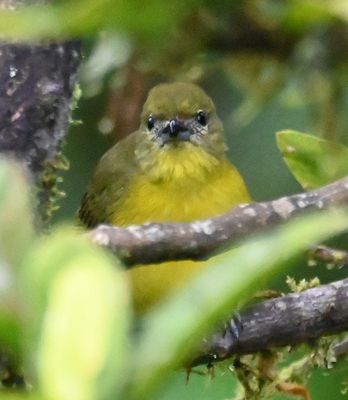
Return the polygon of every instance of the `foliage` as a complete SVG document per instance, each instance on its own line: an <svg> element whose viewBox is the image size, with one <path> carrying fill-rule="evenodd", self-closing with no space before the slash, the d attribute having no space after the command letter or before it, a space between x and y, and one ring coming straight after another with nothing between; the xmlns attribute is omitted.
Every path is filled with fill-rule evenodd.
<svg viewBox="0 0 348 400"><path fill-rule="evenodd" d="M75 128L65 150L72 167L64 188L68 196L58 217L70 220L68 226L60 227L53 223L51 232L43 236L34 233L31 195L22 169L10 162L0 162L0 247L1 251L0 268L0 340L11 362L0 365L14 375L23 373L32 389L29 399L131 399L162 398L160 387L170 387L171 371L190 358L201 341L238 306L275 277L285 281L294 257L302 252L308 244L329 238L344 230L347 223L347 214L310 216L242 243L237 250L211 262L216 264L176 297L161 305L140 324L145 328L139 333L131 312L127 282L117 260L90 246L79 229L72 226L73 215L93 165L106 145L91 135L98 128L114 140L136 129L141 105L149 87L160 80L194 80L206 87L215 100L228 132L232 156L248 182L256 199L270 198L299 189L282 165L274 143L274 131L290 127L299 131L281 131L277 137L278 145L287 165L300 184L306 189L317 187L346 174L346 148L335 140L347 142L346 127L347 79L348 75L347 36L348 7L345 1L296 0L178 1L169 4L161 1L77 0L25 8L15 11L0 11L0 34L5 38L27 40L84 37L87 57L81 71L83 97L79 112L84 124ZM325 368L329 345L321 342L316 346L299 350L298 357L292 361L286 349L272 361L277 372L273 380L260 374L260 364L265 365L265 359L259 355L243 359L244 367L236 373L247 389L242 395L256 398L274 396L277 384L291 379L304 383L317 365ZM56 185L59 166L53 164L42 177L48 185ZM319 398L327 398L321 376L312 386ZM55 199L49 199L49 218L59 199L59 190ZM10 394L4 387L1 396L16 399L23 398L22 394ZM331 374L336 385L342 379L335 368ZM309 272L299 263L299 280ZM312 131L323 138L306 135L300 131ZM174 398L178 398L179 385L174 383ZM233 391L229 386L227 395L231 398ZM204 383L200 379L196 386L203 387Z"/></svg>
<svg viewBox="0 0 348 400"><path fill-rule="evenodd" d="M33 377L34 392L44 399L102 399L115 398L144 399L151 398L160 385L165 384L170 371L190 359L203 337L210 333L241 301L245 300L274 274L281 269L312 242L322 240L342 231L348 223L347 213L323 214L306 217L260 237L249 239L235 250L213 261L211 267L181 293L167 302L159 305L157 309L144 319L141 334L133 335L130 329L131 319L129 289L124 275L116 260L91 245L77 228L57 227L47 236L33 237L31 232L24 243L20 261L16 257L2 260L2 267L7 269L11 277L2 287L3 307L0 311L0 334L6 344L6 335L17 340L7 349L13 360L22 360L25 369L24 375ZM23 175L17 165L3 162L0 171L2 177L0 192L4 193L9 181L15 188L23 184ZM15 207L20 215L30 215L28 208L28 190L24 185L23 194L9 204L6 198L2 198L2 212L6 215ZM22 224L12 225L14 239L21 237ZM17 314L11 315L14 299L16 303ZM229 273L232 265L234 269L234 274ZM12 249L15 243L7 244Z"/></svg>
<svg viewBox="0 0 348 400"><path fill-rule="evenodd" d="M348 148L344 145L301 133L292 131L278 132L277 137L278 145L281 152L288 167L302 186L304 188L309 190L332 182L347 175L348 173Z"/></svg>

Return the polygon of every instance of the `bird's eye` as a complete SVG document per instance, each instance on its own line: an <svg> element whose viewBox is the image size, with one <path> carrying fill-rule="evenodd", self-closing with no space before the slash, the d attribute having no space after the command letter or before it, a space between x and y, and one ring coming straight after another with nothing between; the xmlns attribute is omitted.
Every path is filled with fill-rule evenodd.
<svg viewBox="0 0 348 400"><path fill-rule="evenodd" d="M207 116L205 112L201 110L199 111L198 111L195 118L198 123L203 126L205 126L207 123Z"/></svg>
<svg viewBox="0 0 348 400"><path fill-rule="evenodd" d="M147 128L150 130L152 130L154 126L155 122L155 120L151 115L148 117L147 124Z"/></svg>

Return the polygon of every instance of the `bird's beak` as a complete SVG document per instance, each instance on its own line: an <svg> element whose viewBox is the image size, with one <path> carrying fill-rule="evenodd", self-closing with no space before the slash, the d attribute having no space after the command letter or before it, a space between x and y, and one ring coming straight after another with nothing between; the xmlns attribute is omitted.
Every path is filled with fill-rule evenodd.
<svg viewBox="0 0 348 400"><path fill-rule="evenodd" d="M177 119L173 119L168 121L167 121L162 131L161 136L163 144L170 142L185 141L189 141L192 133L191 132L188 128L183 121Z"/></svg>

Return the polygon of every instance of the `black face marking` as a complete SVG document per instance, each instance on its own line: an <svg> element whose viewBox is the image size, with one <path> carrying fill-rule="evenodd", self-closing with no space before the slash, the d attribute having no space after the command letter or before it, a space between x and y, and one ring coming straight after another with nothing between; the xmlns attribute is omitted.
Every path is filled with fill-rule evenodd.
<svg viewBox="0 0 348 400"><path fill-rule="evenodd" d="M155 119L150 115L148 118L147 123L147 127L150 131L151 130L154 128L155 123Z"/></svg>
<svg viewBox="0 0 348 400"><path fill-rule="evenodd" d="M170 120L165 122L160 132L160 136L163 144L169 143L170 142L174 142L178 143L180 141L189 141L192 134L193 134L187 126L184 120L180 120L176 118Z"/></svg>
<svg viewBox="0 0 348 400"><path fill-rule="evenodd" d="M203 110L200 110L190 118L181 118L173 113L172 117L163 116L159 114L154 115L151 112L148 116L144 124L151 140L156 143L161 147L168 144L169 145L177 146L181 142L190 142L195 145L203 142L202 137L208 133L208 116L207 112Z"/></svg>
<svg viewBox="0 0 348 400"><path fill-rule="evenodd" d="M198 123L203 126L206 126L207 124L207 115L205 111L201 110L199 110L196 115L195 118Z"/></svg>
<svg viewBox="0 0 348 400"><path fill-rule="evenodd" d="M187 130L187 129L182 122L176 119L171 119L173 120L168 121L163 129L163 133L167 133L168 134L172 137L176 137L179 133L180 132Z"/></svg>

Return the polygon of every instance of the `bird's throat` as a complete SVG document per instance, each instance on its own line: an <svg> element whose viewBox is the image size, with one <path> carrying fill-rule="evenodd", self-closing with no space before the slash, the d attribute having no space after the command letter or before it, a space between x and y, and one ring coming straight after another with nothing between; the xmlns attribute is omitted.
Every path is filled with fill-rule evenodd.
<svg viewBox="0 0 348 400"><path fill-rule="evenodd" d="M191 143L182 141L183 142L172 143L153 153L152 162L144 171L150 180L154 182L159 181L171 181L179 187L182 185L186 186L191 181L203 182L207 179L207 175L211 174L218 166L222 161L210 154L200 147L196 146Z"/></svg>

